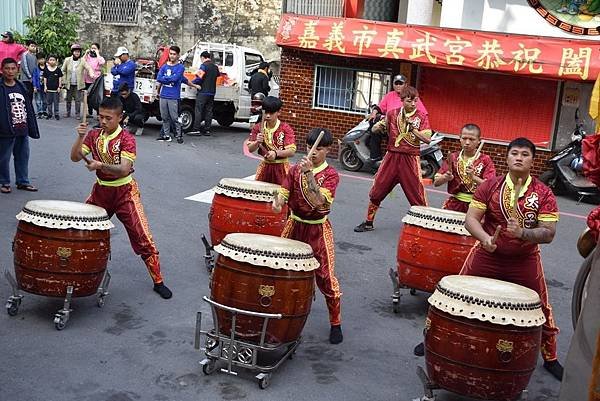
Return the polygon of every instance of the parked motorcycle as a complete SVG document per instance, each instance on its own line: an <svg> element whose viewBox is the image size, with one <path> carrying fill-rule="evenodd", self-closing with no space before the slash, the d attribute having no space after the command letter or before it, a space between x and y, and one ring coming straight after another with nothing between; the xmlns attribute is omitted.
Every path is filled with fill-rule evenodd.
<svg viewBox="0 0 600 401"><path fill-rule="evenodd" d="M344 136L340 142L340 150L339 159L344 169L351 171L359 171L364 169L376 172L382 160L375 161L370 158L370 150L368 144L372 134L371 129L374 124L380 116L372 120L366 118L353 128ZM443 135L434 133L429 144L420 144L420 151L422 178L433 178L435 174L441 166L443 155L441 149L438 144L444 139Z"/></svg>
<svg viewBox="0 0 600 401"><path fill-rule="evenodd" d="M574 282L571 307L571 311L573 328L575 328L583 305L587 296L589 289L589 279L594 255L597 251L595 250L596 244L595 238L589 228L586 228L580 236L577 243L577 248L580 254L584 259Z"/></svg>
<svg viewBox="0 0 600 401"><path fill-rule="evenodd" d="M548 161L550 169L541 174L539 178L542 182L549 186L556 195L567 194L575 194L580 202L586 196L596 199L599 197L600 193L597 186L586 178L581 172L582 148L582 141L586 135L585 131L581 129L583 125L579 119L579 110L577 109L575 115L576 127L571 136L571 142Z"/></svg>

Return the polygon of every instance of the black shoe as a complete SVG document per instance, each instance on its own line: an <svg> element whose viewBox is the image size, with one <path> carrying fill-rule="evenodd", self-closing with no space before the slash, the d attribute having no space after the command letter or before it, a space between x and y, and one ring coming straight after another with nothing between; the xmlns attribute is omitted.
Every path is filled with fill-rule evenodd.
<svg viewBox="0 0 600 401"><path fill-rule="evenodd" d="M334 325L336 326L331 326L329 338L330 343L333 344L338 344L342 342L343 340L343 336L341 328L341 325Z"/></svg>
<svg viewBox="0 0 600 401"><path fill-rule="evenodd" d="M172 140L171 136L160 136L156 139L159 141L167 142L171 142Z"/></svg>
<svg viewBox="0 0 600 401"><path fill-rule="evenodd" d="M193 130L185 133L187 134L185 135L196 136L200 136L202 135L202 131L198 130Z"/></svg>
<svg viewBox="0 0 600 401"><path fill-rule="evenodd" d="M420 343L416 346L415 347L413 351L414 355L417 356L421 357L424 356L425 350L423 341L422 343Z"/></svg>
<svg viewBox="0 0 600 401"><path fill-rule="evenodd" d="M365 221L363 222L354 228L354 231L357 232L361 232L370 231L374 230L373 222Z"/></svg>
<svg viewBox="0 0 600 401"><path fill-rule="evenodd" d="M211 136L210 130L209 132L208 130L203 132L202 131L202 136Z"/></svg>
<svg viewBox="0 0 600 401"><path fill-rule="evenodd" d="M177 139L177 143L182 144L184 143L183 137L182 136L178 136Z"/></svg>
<svg viewBox="0 0 600 401"><path fill-rule="evenodd" d="M162 283L154 284L153 290L159 294L163 299L169 299L172 297L172 293L170 289L165 285L161 282Z"/></svg>
<svg viewBox="0 0 600 401"><path fill-rule="evenodd" d="M374 164L375 163L382 160L382 157L376 157L374 158L369 158L369 161Z"/></svg>
<svg viewBox="0 0 600 401"><path fill-rule="evenodd" d="M48 120L52 119L52 115L48 114L46 117L47 121Z"/></svg>
<svg viewBox="0 0 600 401"><path fill-rule="evenodd" d="M60 116L59 115L55 115L55 120L60 120Z"/></svg>
<svg viewBox="0 0 600 401"><path fill-rule="evenodd" d="M557 380L562 381L563 373L563 367L558 360L553 360L555 361L545 361L543 365L544 368L554 376Z"/></svg>

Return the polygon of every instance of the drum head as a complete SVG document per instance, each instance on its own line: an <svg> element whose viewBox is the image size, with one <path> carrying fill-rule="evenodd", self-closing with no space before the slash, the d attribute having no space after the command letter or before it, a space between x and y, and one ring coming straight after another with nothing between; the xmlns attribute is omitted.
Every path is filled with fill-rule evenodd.
<svg viewBox="0 0 600 401"><path fill-rule="evenodd" d="M232 178L223 178L214 189L215 193L235 198L240 198L262 202L272 202L275 194L279 191L280 186L275 184L258 181Z"/></svg>
<svg viewBox="0 0 600 401"><path fill-rule="evenodd" d="M406 224L414 225L434 230L452 233L467 236L471 236L464 226L465 218L466 214L465 213L442 209L423 206L411 206L407 215L403 217L402 222Z"/></svg>
<svg viewBox="0 0 600 401"><path fill-rule="evenodd" d="M279 269L299 271L311 271L319 268L319 263L314 257L311 246L305 243L298 241L274 236L258 234L238 233L233 233L227 235L214 249L219 253L234 260L251 264L257 266L269 267L275 269Z"/></svg>
<svg viewBox="0 0 600 401"><path fill-rule="evenodd" d="M16 217L18 220L27 222L38 226L57 229L67 229L71 228L87 230L106 230L115 227L110 221L106 210L98 206L77 202L53 200L34 200L27 202L22 210Z"/></svg>
<svg viewBox="0 0 600 401"><path fill-rule="evenodd" d="M540 298L536 292L528 288L515 284L499 280L466 275L451 275L441 279L429 300L430 305L449 314L504 325L513 325L525 327L541 326L545 321L541 306Z"/></svg>

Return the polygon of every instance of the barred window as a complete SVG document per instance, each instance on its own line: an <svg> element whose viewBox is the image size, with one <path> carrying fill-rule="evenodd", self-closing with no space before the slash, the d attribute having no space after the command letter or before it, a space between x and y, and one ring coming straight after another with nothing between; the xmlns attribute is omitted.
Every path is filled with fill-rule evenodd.
<svg viewBox="0 0 600 401"><path fill-rule="evenodd" d="M141 0L101 0L101 23L120 25L137 25L140 12L141 4Z"/></svg>
<svg viewBox="0 0 600 401"><path fill-rule="evenodd" d="M391 75L386 73L366 71L358 71L350 69L324 66L317 66L315 76L314 99L314 107L351 112L363 113L367 111L370 104L377 104L390 88Z"/></svg>

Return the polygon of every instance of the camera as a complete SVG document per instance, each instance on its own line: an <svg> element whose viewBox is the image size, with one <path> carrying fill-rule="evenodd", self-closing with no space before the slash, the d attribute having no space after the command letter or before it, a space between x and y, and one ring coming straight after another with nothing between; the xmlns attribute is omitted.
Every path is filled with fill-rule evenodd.
<svg viewBox="0 0 600 401"><path fill-rule="evenodd" d="M92 50L91 49L89 53L91 57L97 57L97 55L96 51Z"/></svg>

